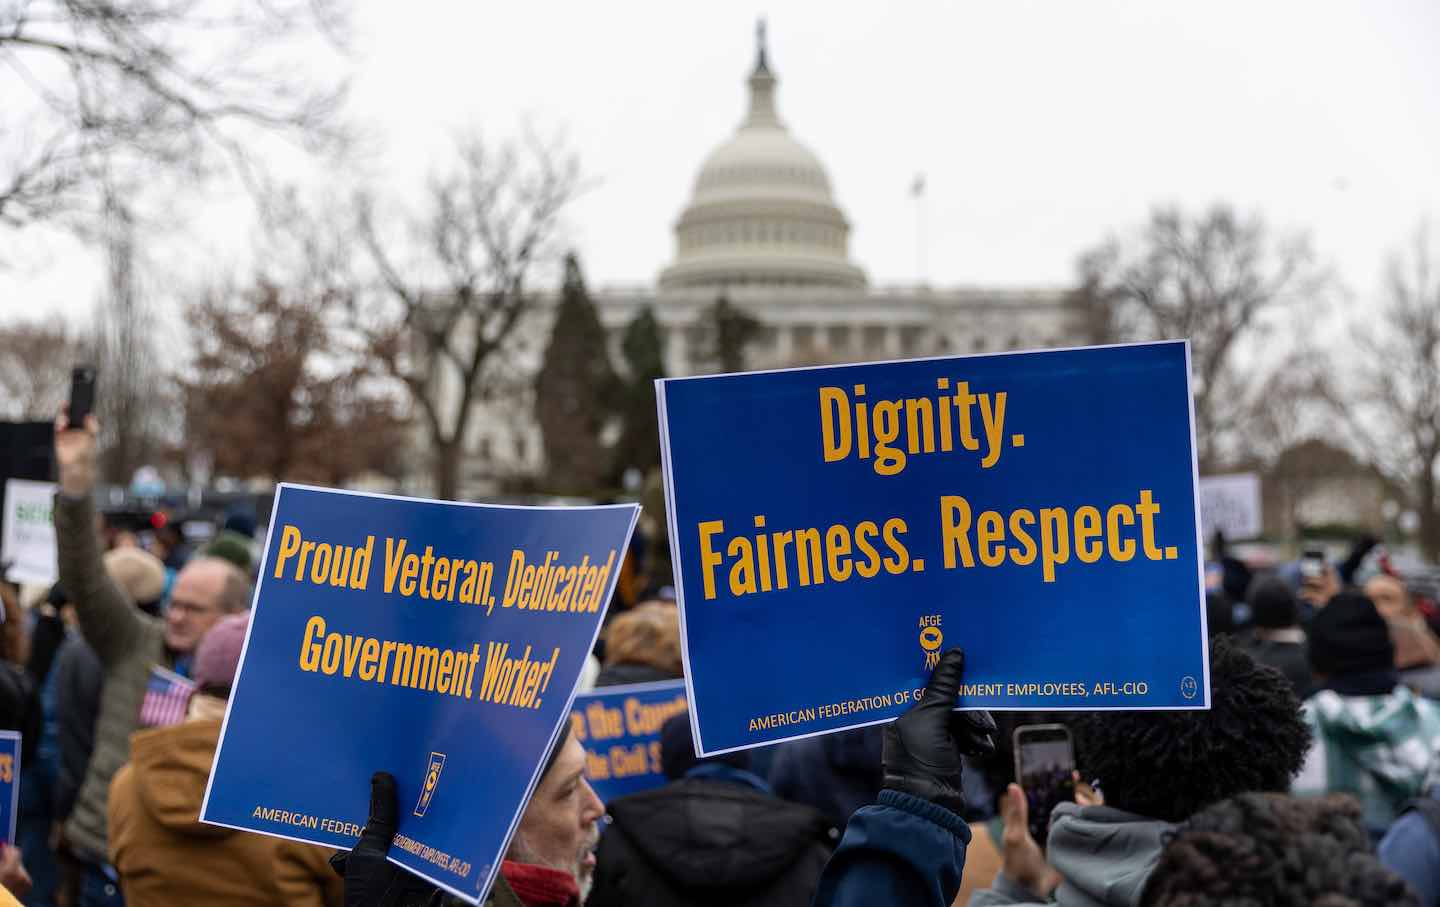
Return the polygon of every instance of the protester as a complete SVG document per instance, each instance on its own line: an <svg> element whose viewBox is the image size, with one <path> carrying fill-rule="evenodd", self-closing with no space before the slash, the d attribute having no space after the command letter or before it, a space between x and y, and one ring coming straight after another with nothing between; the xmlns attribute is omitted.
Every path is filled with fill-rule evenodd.
<svg viewBox="0 0 1440 907"><path fill-rule="evenodd" d="M1268 574L1256 577L1247 595L1252 615L1253 628L1241 643L1247 653L1259 663L1276 668L1288 679L1297 696L1302 700L1313 691L1313 681L1308 656L1305 632L1299 625L1299 603L1290 585L1276 575Z"/></svg>
<svg viewBox="0 0 1440 907"><path fill-rule="evenodd" d="M39 697L31 678L22 668L7 659L0 659L0 729L17 731L21 733L23 750L19 761L22 773L28 761L32 761L42 732L42 711ZM32 881L26 867L21 849L11 844L0 844L0 907L16 903L12 894L23 897L30 892ZM14 588L3 591L10 603L14 604ZM22 777L11 777L12 783L21 783ZM13 809L13 805L7 803L7 809Z"/></svg>
<svg viewBox="0 0 1440 907"><path fill-rule="evenodd" d="M485 906L490 907L580 907L592 888L596 862L594 852L599 836L596 825L605 809L584 777L585 750L570 733L570 722L566 721L522 817ZM344 877L344 903L349 907L364 905L403 907L431 904L460 905L460 900L441 896L435 887L386 860L396 830L397 810L394 777L381 771L372 778L369 819L355 848L334 858L335 869Z"/></svg>
<svg viewBox="0 0 1440 907"><path fill-rule="evenodd" d="M1389 628L1369 599L1355 593L1342 593L1330 599L1309 626L1309 656L1320 689L1305 702L1304 715L1316 738L1294 790L1296 794L1349 793L1360 799L1367 828L1377 841L1408 800L1421 794L1440 748L1440 706L1419 697L1398 682Z"/></svg>
<svg viewBox="0 0 1440 907"><path fill-rule="evenodd" d="M223 618L206 634L196 653L193 678L197 686L183 724L137 732L132 738L131 761L116 774L109 796L110 862L117 868L126 902L133 905L245 904L308 907L342 904L343 884L328 864L331 850L200 823L199 816L219 738L222 720L238 666L249 618L245 613Z"/></svg>
<svg viewBox="0 0 1440 907"><path fill-rule="evenodd" d="M186 674L193 651L206 631L227 612L241 611L249 605L248 582L231 563L212 558L193 560L176 576L169 608L163 620L141 612L105 570L95 526L94 486L96 481L98 424L91 415L83 427L71 427L63 413L56 421L55 452L60 482L54 508L60 582L73 600L82 634L104 665L105 681L95 732L95 745L74 809L64 826L64 840L81 864L81 906L123 904L114 870L107 863L106 803L111 779L129 757L129 737L135 731L152 666L159 664Z"/></svg>
<svg viewBox="0 0 1440 907"><path fill-rule="evenodd" d="M1419 903L1400 878L1384 868L1371 852L1357 806L1348 797L1303 801L1280 795L1251 793L1224 800L1196 814L1170 837L1146 888L1141 907L1212 907L1218 905L1317 905L1324 907L1411 907Z"/></svg>
<svg viewBox="0 0 1440 907"><path fill-rule="evenodd" d="M1257 663L1225 636L1210 640L1210 710L1088 713L1075 722L1077 761L1085 776L1096 779L1104 804L1061 803L1052 814L1046 851L1043 856L1028 830L1028 811L1022 791L1011 785L1003 845L1004 866L994 885L971 898L972 907L1053 901L1061 905L1136 907L1168 834L1181 822L1208 806L1243 792L1286 792L1304 758L1311 736L1300 714L1300 704L1283 674Z"/></svg>
<svg viewBox="0 0 1440 907"><path fill-rule="evenodd" d="M1382 572L1368 579L1363 587L1364 594L1375 604L1377 610L1388 626L1395 649L1395 664L1400 681L1415 692L1432 699L1440 698L1440 641L1414 603L1406 585L1398 578Z"/></svg>
<svg viewBox="0 0 1440 907"><path fill-rule="evenodd" d="M822 873L814 904L818 907L855 907L878 904L948 907L959 892L970 831L964 820L963 756L993 753L995 724L987 712L953 712L964 668L964 652L957 648L944 652L919 700L905 715L885 727L883 746L883 787L876 804L859 809L849 821L841 843Z"/></svg>
<svg viewBox="0 0 1440 907"><path fill-rule="evenodd" d="M606 632L603 665L596 683L597 687L672 679L683 677L678 612L674 606L655 602L646 602L615 618Z"/></svg>
<svg viewBox="0 0 1440 907"><path fill-rule="evenodd" d="M688 712L670 717L661 728L661 762L668 785L619 798L607 806L613 822L600 841L595 889L587 903L591 907L664 907L671 905L721 905L725 907L809 905L821 872L839 836L839 831L820 811L776 798L765 781L749 771L749 753L744 751L699 759L694 750Z"/></svg>
<svg viewBox="0 0 1440 907"><path fill-rule="evenodd" d="M33 759L26 761L22 770L17 843L27 855L27 868L33 880L32 890L26 899L29 907L54 907L59 877L59 869L50 842L56 819L56 797L60 771L59 721L57 654L73 634L61 614L66 605L63 591L57 584L38 594L30 603L30 641L26 671L39 691L43 723Z"/></svg>

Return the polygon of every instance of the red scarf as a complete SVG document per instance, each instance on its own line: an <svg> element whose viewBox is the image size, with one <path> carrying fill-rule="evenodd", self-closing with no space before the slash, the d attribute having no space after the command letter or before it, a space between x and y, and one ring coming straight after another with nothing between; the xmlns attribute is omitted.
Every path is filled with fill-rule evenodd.
<svg viewBox="0 0 1440 907"><path fill-rule="evenodd" d="M529 907L579 907L579 888L572 874L547 867L504 860L501 869L502 876L522 902Z"/></svg>

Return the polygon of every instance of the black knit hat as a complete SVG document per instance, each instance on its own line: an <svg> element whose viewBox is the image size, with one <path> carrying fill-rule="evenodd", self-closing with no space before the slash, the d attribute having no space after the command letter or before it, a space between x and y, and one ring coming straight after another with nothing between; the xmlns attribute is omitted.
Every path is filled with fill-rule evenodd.
<svg viewBox="0 0 1440 907"><path fill-rule="evenodd" d="M1273 574L1262 574L1253 581L1246 597L1251 609L1253 625L1260 628L1279 629L1295 626L1298 622L1299 609L1295 593L1284 580Z"/></svg>
<svg viewBox="0 0 1440 907"><path fill-rule="evenodd" d="M569 738L572 728L572 722L568 714L561 724L560 731L548 755L541 776L541 780L550 771Z"/></svg>
<svg viewBox="0 0 1440 907"><path fill-rule="evenodd" d="M1394 666L1394 648L1387 625L1368 597L1354 593L1342 593L1331 599L1313 618L1307 630L1310 663L1316 672L1330 677L1350 674L1391 670Z"/></svg>
<svg viewBox="0 0 1440 907"><path fill-rule="evenodd" d="M720 762L742 769L748 769L750 764L749 753L743 750L699 759L695 751L688 712L682 712L666 720L660 731L661 757L662 768L666 778L673 781L683 777L689 770L702 763Z"/></svg>

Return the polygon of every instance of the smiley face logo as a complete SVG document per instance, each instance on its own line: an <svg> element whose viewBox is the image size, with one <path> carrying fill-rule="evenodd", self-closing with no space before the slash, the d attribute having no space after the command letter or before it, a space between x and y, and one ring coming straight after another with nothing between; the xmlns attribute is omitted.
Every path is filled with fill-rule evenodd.
<svg viewBox="0 0 1440 907"><path fill-rule="evenodd" d="M1180 692L1185 699L1194 699L1198 693L1198 685L1196 679L1192 676L1188 675L1182 678L1180 685Z"/></svg>
<svg viewBox="0 0 1440 907"><path fill-rule="evenodd" d="M943 642L943 634L940 628L935 626L928 626L922 629L919 638L919 643L922 648L928 652L934 652L940 649Z"/></svg>

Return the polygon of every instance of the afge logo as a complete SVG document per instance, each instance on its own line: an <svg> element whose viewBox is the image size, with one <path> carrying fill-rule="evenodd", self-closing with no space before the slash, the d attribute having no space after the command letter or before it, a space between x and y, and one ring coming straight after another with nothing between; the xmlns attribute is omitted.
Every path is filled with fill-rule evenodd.
<svg viewBox="0 0 1440 907"><path fill-rule="evenodd" d="M924 654L924 663L926 671L933 670L938 663L941 648L943 644L943 633L940 626L942 619L941 615L922 616L919 621L920 632L919 637L919 644Z"/></svg>
<svg viewBox="0 0 1440 907"><path fill-rule="evenodd" d="M432 752L430 757L419 800L413 814L418 817L423 817L426 813L436 790L446 757L444 753Z"/></svg>

